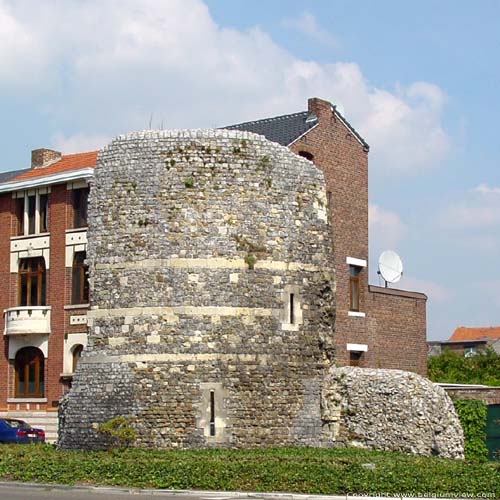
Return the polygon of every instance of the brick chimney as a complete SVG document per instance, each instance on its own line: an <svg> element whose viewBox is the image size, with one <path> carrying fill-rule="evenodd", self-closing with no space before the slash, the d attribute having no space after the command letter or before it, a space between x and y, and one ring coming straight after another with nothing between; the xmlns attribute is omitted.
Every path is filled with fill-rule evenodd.
<svg viewBox="0 0 500 500"><path fill-rule="evenodd" d="M45 166L48 164L61 159L62 155L61 152L49 149L42 148L40 149L32 150L31 157L31 167L32 169L36 168L40 168Z"/></svg>
<svg viewBox="0 0 500 500"><path fill-rule="evenodd" d="M308 111L309 115L314 115L321 121L322 118L331 118L333 113L332 110L332 104L325 100L318 98L308 98Z"/></svg>

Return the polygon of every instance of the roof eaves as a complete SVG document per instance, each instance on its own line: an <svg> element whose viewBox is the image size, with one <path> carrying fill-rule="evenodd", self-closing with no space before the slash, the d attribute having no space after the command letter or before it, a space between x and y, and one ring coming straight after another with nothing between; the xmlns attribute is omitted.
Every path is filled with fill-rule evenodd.
<svg viewBox="0 0 500 500"><path fill-rule="evenodd" d="M267 118L239 123L231 125L224 126L219 128L226 129L234 129L241 126L246 125L253 125L263 123L270 123L283 120L297 117L301 115L307 115L306 111L299 112Z"/></svg>
<svg viewBox="0 0 500 500"><path fill-rule="evenodd" d="M332 106L334 111L334 112L343 123L353 134L366 150L367 151L369 151L370 147L366 141L363 138L357 131L337 109L336 106Z"/></svg>
<svg viewBox="0 0 500 500"><path fill-rule="evenodd" d="M319 124L319 122L317 122L317 123L305 131L300 135L288 144L287 143L287 147L289 147L299 140L311 131L315 129Z"/></svg>
<svg viewBox="0 0 500 500"><path fill-rule="evenodd" d="M61 183L68 182L80 179L89 179L93 177L94 173L94 169L90 167L85 168L37 177L24 180L7 182L0 184L0 193L4 193L43 186L51 185Z"/></svg>

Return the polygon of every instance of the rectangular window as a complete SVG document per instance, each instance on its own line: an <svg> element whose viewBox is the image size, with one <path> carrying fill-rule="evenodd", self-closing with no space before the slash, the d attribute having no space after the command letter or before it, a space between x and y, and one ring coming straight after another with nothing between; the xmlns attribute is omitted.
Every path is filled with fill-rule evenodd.
<svg viewBox="0 0 500 500"><path fill-rule="evenodd" d="M216 432L215 425L215 394L214 390L211 390L210 393L210 436L215 436Z"/></svg>
<svg viewBox="0 0 500 500"><path fill-rule="evenodd" d="M356 351L350 351L350 363L349 361L350 366L360 366L363 353L364 352Z"/></svg>
<svg viewBox="0 0 500 500"><path fill-rule="evenodd" d="M87 304L89 300L88 267L85 262L86 256L86 252L76 252L74 255L72 271L72 304Z"/></svg>
<svg viewBox="0 0 500 500"><path fill-rule="evenodd" d="M294 307L295 309L294 299L294 295L292 292L290 295L290 301L289 305L290 311L290 324L294 324L295 322L295 314Z"/></svg>
<svg viewBox="0 0 500 500"><path fill-rule="evenodd" d="M24 233L24 198L16 198L15 202L15 206L17 223L17 232L16 234L20 236L25 234Z"/></svg>
<svg viewBox="0 0 500 500"><path fill-rule="evenodd" d="M79 189L73 189L73 199L74 221L74 228L87 227L88 198L89 192L89 188L81 188Z"/></svg>
<svg viewBox="0 0 500 500"><path fill-rule="evenodd" d="M46 305L46 275L44 259L40 257L35 258L21 259L19 267L19 306L42 306Z"/></svg>
<svg viewBox="0 0 500 500"><path fill-rule="evenodd" d="M28 224L28 234L35 234L36 230L36 196L28 196L27 201Z"/></svg>
<svg viewBox="0 0 500 500"><path fill-rule="evenodd" d="M40 194L39 197L39 230L42 234L48 231L47 215L48 211L48 198L47 194Z"/></svg>
<svg viewBox="0 0 500 500"><path fill-rule="evenodd" d="M48 195L37 192L33 194L21 193L21 197L16 198L15 203L15 208L17 223L17 229L16 233L18 236L31 235L48 232Z"/></svg>
<svg viewBox="0 0 500 500"><path fill-rule="evenodd" d="M349 266L350 278L350 311L360 312L360 273L362 268L358 266L351 265Z"/></svg>

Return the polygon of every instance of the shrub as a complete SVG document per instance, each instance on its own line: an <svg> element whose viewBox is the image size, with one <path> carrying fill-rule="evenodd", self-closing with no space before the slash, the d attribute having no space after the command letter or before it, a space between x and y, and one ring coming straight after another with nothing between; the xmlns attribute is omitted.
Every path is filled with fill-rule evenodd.
<svg viewBox="0 0 500 500"><path fill-rule="evenodd" d="M491 349L468 358L451 351L447 348L438 356L433 356L428 359L428 376L434 382L458 383L469 384L482 384L492 386L500 386L500 355Z"/></svg>
<svg viewBox="0 0 500 500"><path fill-rule="evenodd" d="M252 254L247 254L244 260L250 270L253 270L255 265L257 261L257 258Z"/></svg>
<svg viewBox="0 0 500 500"><path fill-rule="evenodd" d="M483 461L487 460L488 454L486 444L486 429L487 409L486 405L483 401L475 400L454 399L453 402L461 423L464 432L465 444L465 455L466 459Z"/></svg>
<svg viewBox="0 0 500 500"><path fill-rule="evenodd" d="M136 432L131 425L131 420L121 416L117 416L98 426L98 432L104 436L108 444L108 449L121 449L129 447L136 438Z"/></svg>

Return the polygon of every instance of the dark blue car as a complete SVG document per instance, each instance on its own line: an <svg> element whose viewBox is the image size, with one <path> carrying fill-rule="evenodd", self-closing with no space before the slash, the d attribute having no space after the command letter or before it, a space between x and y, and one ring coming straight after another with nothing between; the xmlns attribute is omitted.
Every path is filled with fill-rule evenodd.
<svg viewBox="0 0 500 500"><path fill-rule="evenodd" d="M41 429L31 427L29 424L22 420L6 418L0 418L0 443L45 443L45 432Z"/></svg>

